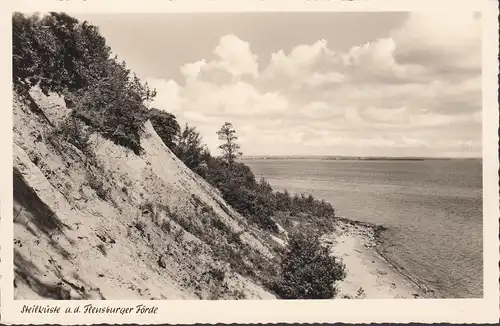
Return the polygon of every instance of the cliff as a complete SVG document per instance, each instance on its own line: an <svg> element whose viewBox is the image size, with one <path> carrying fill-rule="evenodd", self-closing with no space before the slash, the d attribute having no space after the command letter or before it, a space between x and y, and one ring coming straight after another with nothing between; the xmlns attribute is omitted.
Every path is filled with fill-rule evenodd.
<svg viewBox="0 0 500 326"><path fill-rule="evenodd" d="M224 202L215 189L185 166L164 144L148 120L140 140L144 151L140 156L102 137L97 133L90 134L84 151L64 136L71 110L67 108L64 100L56 95L45 96L39 89L30 89L30 98L23 100L15 96L13 106L14 129L13 134L14 217L15 299L271 299L276 297L264 288L261 281L265 276L260 272L266 264L273 264L274 251L271 237L247 223L245 219ZM85 132L84 124L77 126L79 132Z"/></svg>

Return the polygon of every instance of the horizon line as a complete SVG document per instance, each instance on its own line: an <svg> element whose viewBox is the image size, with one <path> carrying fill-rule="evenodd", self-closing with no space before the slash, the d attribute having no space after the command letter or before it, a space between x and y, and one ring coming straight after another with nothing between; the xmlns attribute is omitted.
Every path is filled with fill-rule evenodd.
<svg viewBox="0 0 500 326"><path fill-rule="evenodd" d="M272 158L336 158L340 159L344 158L371 159L482 159L482 156L383 156L385 155L377 156L374 155L370 156L342 155L334 155L312 154L291 154L287 155L271 154L254 154L250 155L244 155L240 158L259 158L263 157Z"/></svg>

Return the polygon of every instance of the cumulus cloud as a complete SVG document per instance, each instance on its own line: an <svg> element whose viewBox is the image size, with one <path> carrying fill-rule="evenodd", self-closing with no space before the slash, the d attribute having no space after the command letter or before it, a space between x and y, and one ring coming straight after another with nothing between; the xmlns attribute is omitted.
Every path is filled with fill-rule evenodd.
<svg viewBox="0 0 500 326"><path fill-rule="evenodd" d="M270 60L260 68L249 43L231 34L222 36L213 51L215 59L200 58L179 68L185 79L183 83L161 80L149 80L150 84L159 90L155 105L175 113L181 122L190 122L199 128L212 150L216 148L215 132L224 121L231 121L235 126L246 154L337 154L354 155L353 150L358 149L359 156L376 148L385 150L379 153L405 154L414 149L416 154L440 155L447 146L455 151L481 152L481 44L480 21L470 13L438 15L426 13L412 13L401 27L391 32L389 36L356 45L343 52L334 52L324 38L310 44L298 44L289 51L279 50L269 54Z"/></svg>
<svg viewBox="0 0 500 326"><path fill-rule="evenodd" d="M233 35L225 35L220 40L214 51L219 57L221 61L220 62L222 66L234 75L241 75L248 74L254 77L258 77L258 72L257 55L253 54L248 43Z"/></svg>
<svg viewBox="0 0 500 326"><path fill-rule="evenodd" d="M471 71L477 73L481 68L481 20L471 12L453 12L441 13L412 13L402 27L392 33L392 37L398 45L394 56L401 62L418 64L440 72L456 72L462 70Z"/></svg>
<svg viewBox="0 0 500 326"><path fill-rule="evenodd" d="M272 54L269 65L265 68L265 74L272 78L281 74L293 78L297 78L304 74L310 74L315 67L323 60L328 60L328 58L335 59L335 53L329 50L327 44L327 40L320 40L310 45L299 45L292 49L288 55L282 50Z"/></svg>
<svg viewBox="0 0 500 326"><path fill-rule="evenodd" d="M148 83L152 88L156 89L157 93L155 100L155 104L160 104L162 110L165 110L176 113L181 111L183 100L181 96L181 88L175 81L171 80L167 80L152 78L154 79L148 79Z"/></svg>
<svg viewBox="0 0 500 326"><path fill-rule="evenodd" d="M216 81L220 79L228 81L233 77L238 78L244 76L250 76L255 78L259 75L257 59L257 55L253 54L250 48L250 44L233 35L228 34L221 37L213 52L218 59L207 62L204 58L194 62L185 64L180 67L181 72L188 82L198 79L208 79L212 81Z"/></svg>
<svg viewBox="0 0 500 326"><path fill-rule="evenodd" d="M394 56L396 48L396 42L391 38L384 38L372 43L368 42L361 46L356 46L350 49L348 53L343 56L343 62L345 66L351 73L351 82L355 82L359 83L363 82L386 83L390 84L395 83L414 82L422 79L425 74L425 68L421 66L413 64L400 64L396 61Z"/></svg>
<svg viewBox="0 0 500 326"><path fill-rule="evenodd" d="M207 62L203 59L192 63L188 63L180 67L181 72L185 77L187 79L196 79L200 73L203 67L207 66Z"/></svg>

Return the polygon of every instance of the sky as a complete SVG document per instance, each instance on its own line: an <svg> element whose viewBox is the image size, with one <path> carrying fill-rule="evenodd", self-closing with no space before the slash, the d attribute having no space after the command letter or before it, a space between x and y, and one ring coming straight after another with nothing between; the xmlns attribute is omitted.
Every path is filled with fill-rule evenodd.
<svg viewBox="0 0 500 326"><path fill-rule="evenodd" d="M471 12L430 13L426 12L324 12L320 13L211 13L74 15L97 26L114 52L144 81L157 90L158 94L151 106L175 114L179 123L195 126L212 152L217 155L219 142L216 132L226 120L234 125L243 154L248 155L325 155L372 156L481 157L481 17Z"/></svg>

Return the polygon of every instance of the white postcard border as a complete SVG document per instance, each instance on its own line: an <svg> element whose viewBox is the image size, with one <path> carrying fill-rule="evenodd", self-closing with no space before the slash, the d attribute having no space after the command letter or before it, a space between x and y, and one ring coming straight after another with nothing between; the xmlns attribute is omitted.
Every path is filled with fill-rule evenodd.
<svg viewBox="0 0 500 326"><path fill-rule="evenodd" d="M1 258L1 293L0 310L2 323L70 324L121 323L153 324L160 323L180 324L199 323L268 323L285 322L289 323L334 322L427 322L482 323L498 322L499 314L499 240L498 135L498 102L497 98L498 50L498 4L494 1L362 1L297 0L277 1L268 0L242 1L203 0L143 1L130 0L122 1L65 1L25 0L3 6L1 35L5 44L2 48L4 63L2 70L3 109L1 113L2 153L4 153L0 171L2 175L0 232ZM123 12L268 11L440 11L460 10L481 10L483 19L483 179L484 299L350 300L341 299L321 301L317 300L267 301L134 301L130 300L84 301L43 301L13 300L13 234L12 211L12 131L11 40L11 11ZM134 307L140 304L158 307L158 313L153 315L129 314L64 314L65 307L83 306L88 304L100 307ZM63 312L59 314L21 314L22 305L59 305Z"/></svg>

